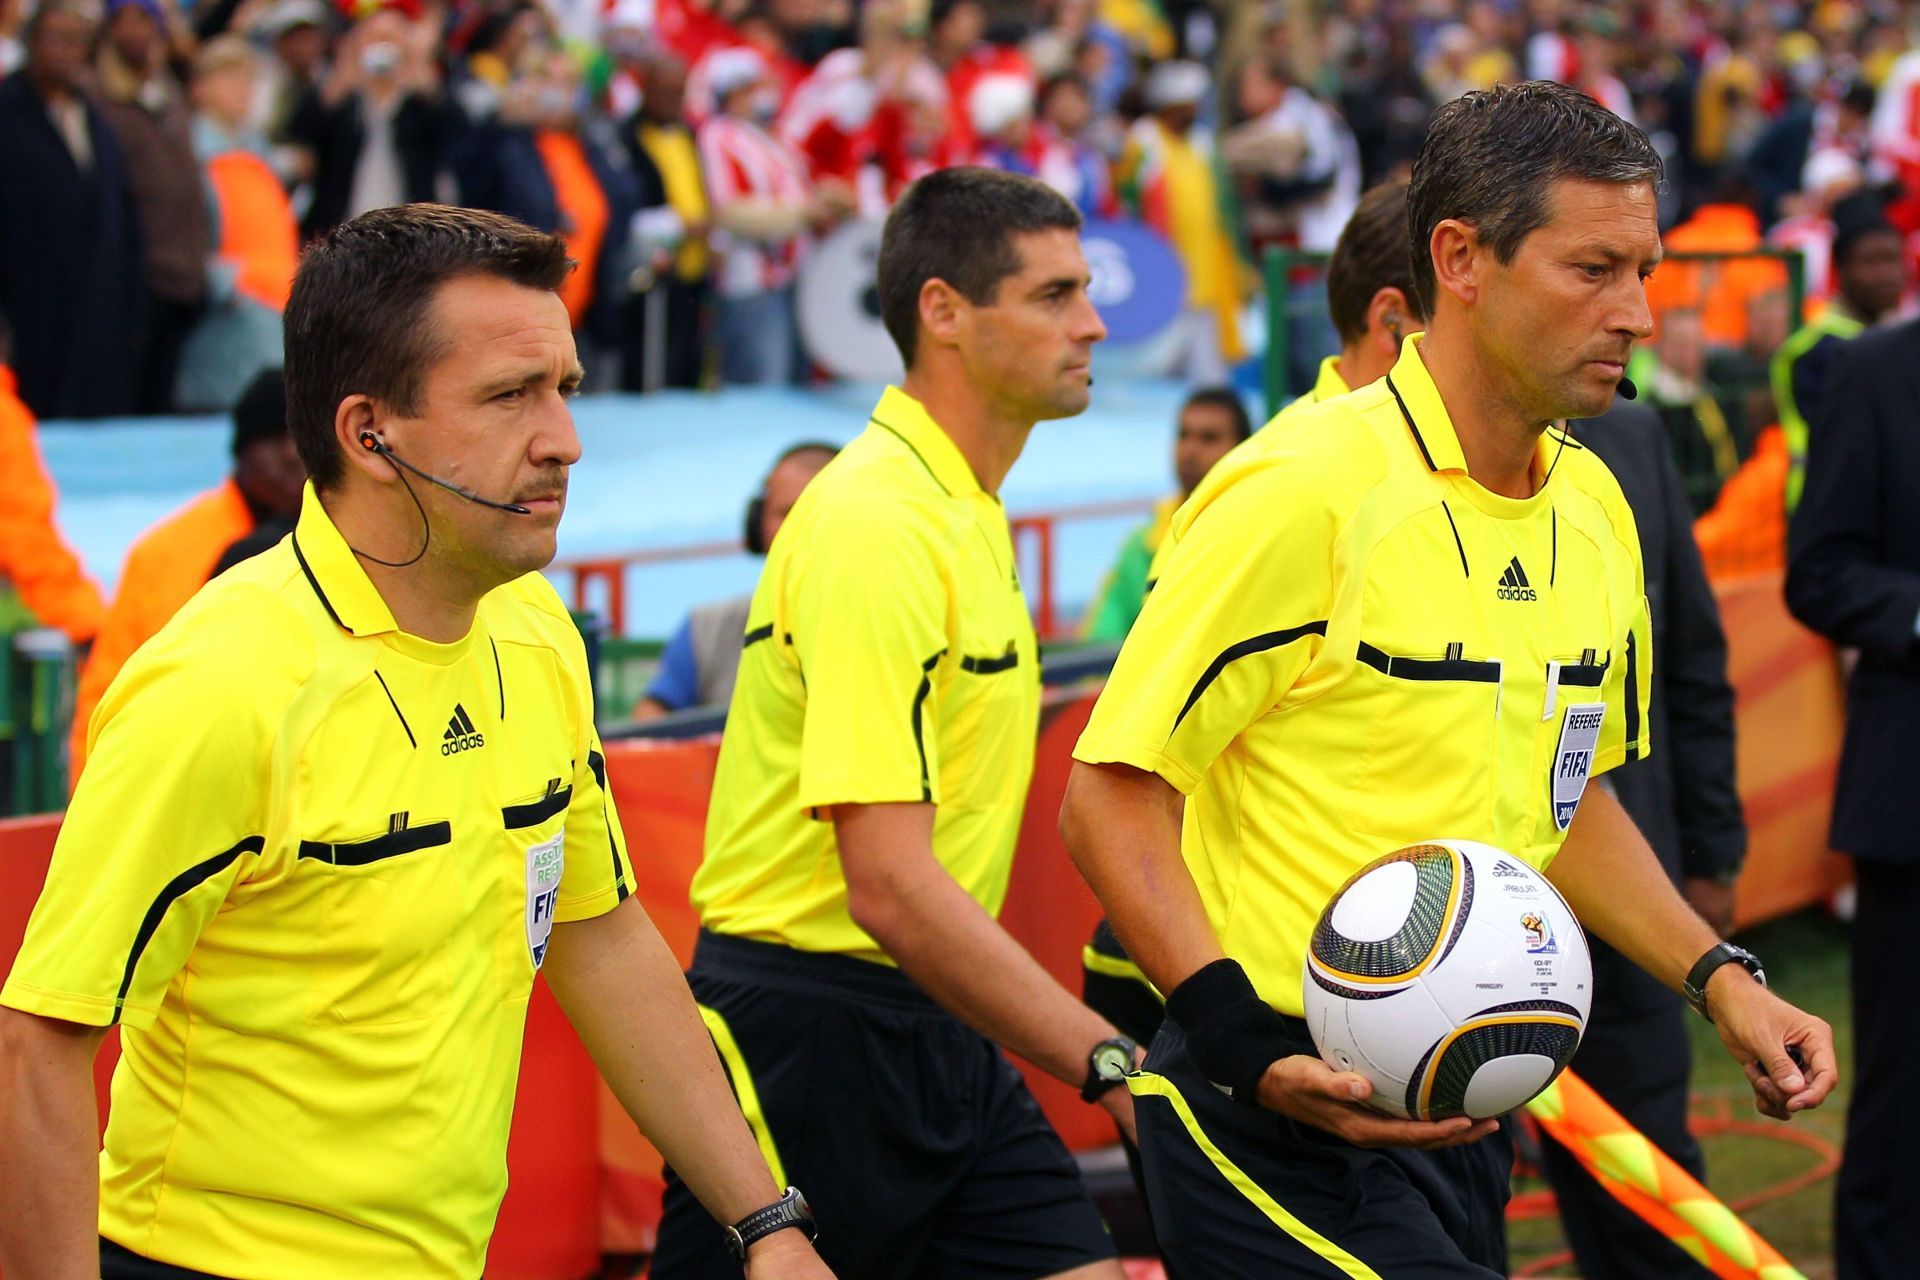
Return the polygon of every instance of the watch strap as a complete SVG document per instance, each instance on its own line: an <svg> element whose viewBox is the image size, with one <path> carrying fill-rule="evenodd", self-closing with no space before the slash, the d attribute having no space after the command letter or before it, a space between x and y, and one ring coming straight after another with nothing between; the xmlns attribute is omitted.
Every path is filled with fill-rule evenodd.
<svg viewBox="0 0 1920 1280"><path fill-rule="evenodd" d="M1711 948L1692 966L1682 984L1683 994L1694 1011L1709 1021L1713 1020L1706 1001L1706 986L1712 975L1720 968L1729 963L1737 963L1747 970L1762 986L1766 985L1766 978L1760 961L1750 951L1722 941Z"/></svg>
<svg viewBox="0 0 1920 1280"><path fill-rule="evenodd" d="M811 1241L817 1238L817 1230L812 1212L801 1192L790 1185L778 1201L759 1209L725 1228L730 1250L738 1261L745 1262L748 1249L757 1241L780 1230L795 1228L802 1230Z"/></svg>

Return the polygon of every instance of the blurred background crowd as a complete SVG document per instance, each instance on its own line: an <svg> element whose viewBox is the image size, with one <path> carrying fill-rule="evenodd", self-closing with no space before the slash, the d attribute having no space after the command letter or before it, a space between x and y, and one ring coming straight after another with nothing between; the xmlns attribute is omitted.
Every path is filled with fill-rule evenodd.
<svg viewBox="0 0 1920 1280"><path fill-rule="evenodd" d="M879 216L904 184L935 166L977 162L1039 175L1095 218L1138 221L1167 239L1184 267L1185 311L1164 368L1200 384L1228 380L1258 338L1259 253L1273 245L1329 251L1363 189L1406 169L1434 106L1469 89L1535 76L1571 82L1648 131L1670 166L1661 210L1670 248L1739 252L1767 244L1803 250L1811 302L1833 293L1836 210L1864 186L1900 233L1920 229L1920 11L1894 0L1578 3L1567 0L1036 0L342 0L0 0L0 312L10 323L21 399L42 419L228 410L257 371L278 364L278 324L301 243L372 207L429 198L497 209L566 235L581 266L565 292L596 390L804 381L820 373L795 333L794 282L811 252L843 222ZM1656 400L1692 403L1711 357L1767 358L1794 328L1781 264L1758 263L1654 350ZM1738 403L1705 437L1729 469L1771 416Z"/></svg>

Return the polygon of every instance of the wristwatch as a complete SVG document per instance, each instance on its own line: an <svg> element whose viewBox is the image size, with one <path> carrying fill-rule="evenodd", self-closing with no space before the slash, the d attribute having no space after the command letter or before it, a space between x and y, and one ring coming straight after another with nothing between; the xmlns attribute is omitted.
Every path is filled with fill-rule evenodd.
<svg viewBox="0 0 1920 1280"><path fill-rule="evenodd" d="M1686 999L1695 1012L1710 1022L1713 1020L1706 1003L1706 985L1712 974L1725 964L1737 963L1747 970L1762 986L1766 986L1766 977L1760 961L1753 953L1729 943L1721 942L1706 952L1689 971L1683 982L1682 990Z"/></svg>
<svg viewBox="0 0 1920 1280"><path fill-rule="evenodd" d="M1088 1054L1088 1072L1080 1092L1082 1100L1090 1103L1095 1102L1109 1091L1122 1084L1125 1078L1134 1068L1138 1047L1136 1043L1124 1035L1118 1035L1098 1042Z"/></svg>
<svg viewBox="0 0 1920 1280"><path fill-rule="evenodd" d="M796 1228L804 1232L810 1242L817 1239L817 1230L813 1214L803 1194L795 1187L789 1185L779 1200L748 1215L739 1221L724 1228L731 1253L740 1262L745 1263L749 1247L760 1239L783 1229Z"/></svg>

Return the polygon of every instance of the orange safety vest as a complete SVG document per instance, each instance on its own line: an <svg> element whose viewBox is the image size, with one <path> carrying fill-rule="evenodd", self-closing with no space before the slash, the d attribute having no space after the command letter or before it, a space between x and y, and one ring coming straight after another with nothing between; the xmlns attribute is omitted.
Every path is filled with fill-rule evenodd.
<svg viewBox="0 0 1920 1280"><path fill-rule="evenodd" d="M239 263L237 287L241 293L279 312L286 308L298 260L298 226L281 182L266 163L249 152L234 149L209 160L206 170L217 201L220 233L219 256Z"/></svg>
<svg viewBox="0 0 1920 1280"><path fill-rule="evenodd" d="M0 582L9 582L39 623L62 630L77 644L90 639L100 627L104 608L101 594L54 523L56 491L39 452L34 416L17 394L17 382L11 369L0 363L0 482L5 484L6 499L0 502Z"/></svg>
<svg viewBox="0 0 1920 1280"><path fill-rule="evenodd" d="M609 203L577 136L567 131L543 129L536 132L536 144L554 190L563 225L561 236L578 265L561 284L559 293L568 311L573 328L580 329L592 301L599 259L610 219Z"/></svg>
<svg viewBox="0 0 1920 1280"><path fill-rule="evenodd" d="M1647 298L1657 320L1674 309L1699 312L1706 341L1717 346L1736 348L1746 343L1750 321L1749 308L1762 295L1785 291L1789 282L1785 266L1778 260L1736 257L1720 263L1666 261L1647 283ZM1691 219L1662 237L1666 251L1744 254L1767 250L1756 215L1741 205L1705 205Z"/></svg>
<svg viewBox="0 0 1920 1280"><path fill-rule="evenodd" d="M112 604L80 676L71 739L72 778L76 783L86 755L88 727L92 712L122 666L142 643L158 632L205 583L227 547L254 530L255 520L237 484L230 478L142 534L128 552Z"/></svg>

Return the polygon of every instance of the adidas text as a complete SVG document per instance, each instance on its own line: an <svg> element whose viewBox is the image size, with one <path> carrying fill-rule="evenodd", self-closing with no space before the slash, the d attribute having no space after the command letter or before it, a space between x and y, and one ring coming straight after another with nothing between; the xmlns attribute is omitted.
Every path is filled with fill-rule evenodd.
<svg viewBox="0 0 1920 1280"><path fill-rule="evenodd" d="M1511 561L1501 578L1496 591L1497 598L1504 600L1519 601L1537 601L1537 594L1528 581L1524 569L1516 556Z"/></svg>
<svg viewBox="0 0 1920 1280"><path fill-rule="evenodd" d="M450 756L459 752L482 748L485 744L483 735L479 733L462 705L456 704L443 739L441 750L443 756Z"/></svg>

